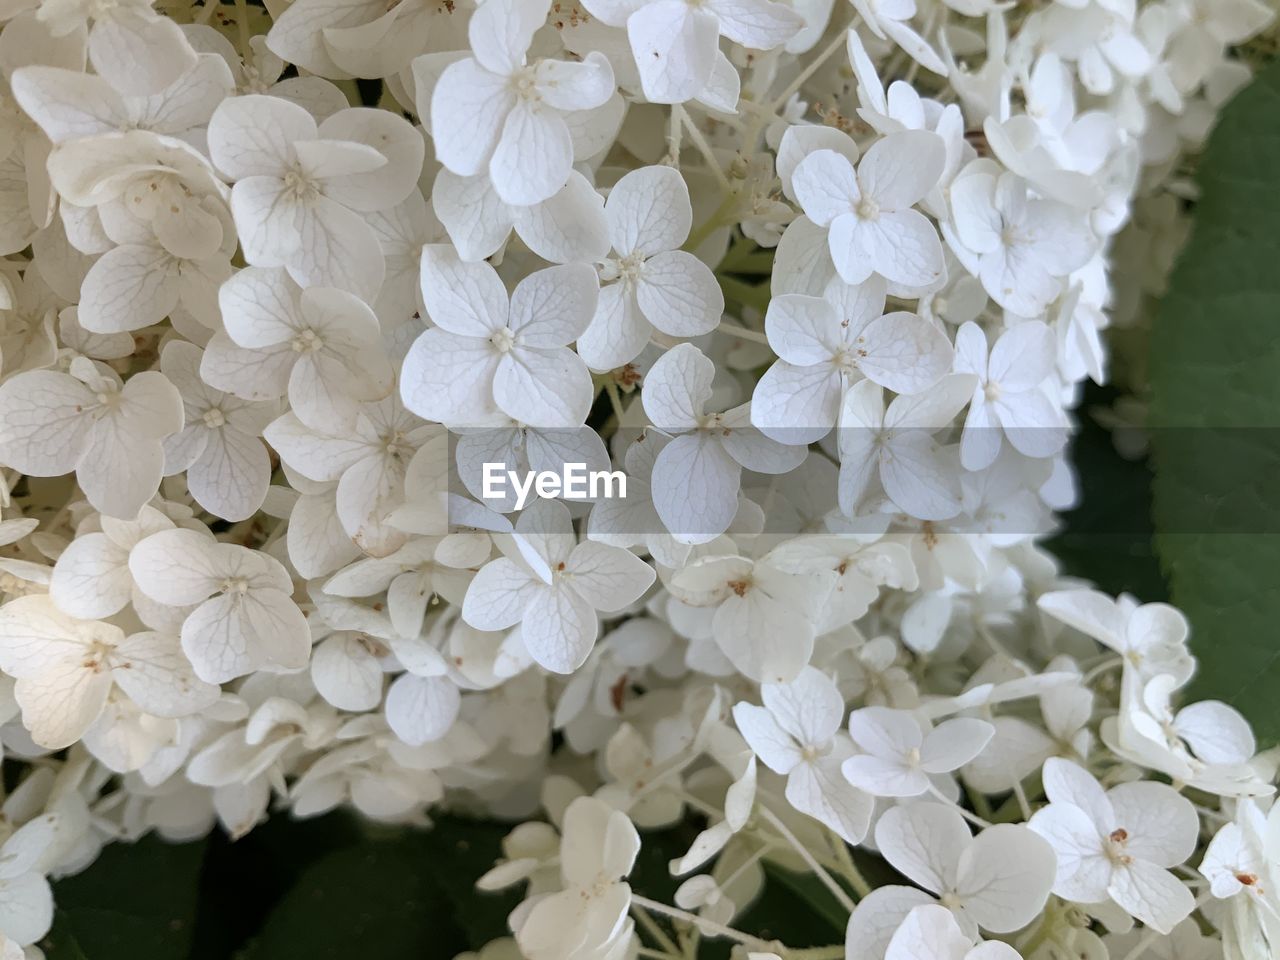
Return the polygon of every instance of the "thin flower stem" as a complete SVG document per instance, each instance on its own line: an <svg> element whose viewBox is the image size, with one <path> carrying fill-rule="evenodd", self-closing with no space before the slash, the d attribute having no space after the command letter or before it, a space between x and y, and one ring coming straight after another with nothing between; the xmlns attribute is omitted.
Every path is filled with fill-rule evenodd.
<svg viewBox="0 0 1280 960"><path fill-rule="evenodd" d="M848 846L842 838L832 832L831 835L836 857L842 873L854 888L860 899L864 898L872 892L872 886L865 878L855 864Z"/></svg>
<svg viewBox="0 0 1280 960"><path fill-rule="evenodd" d="M193 17L193 23L198 24L206 24L208 23L219 4L219 0L204 0L198 11Z"/></svg>
<svg viewBox="0 0 1280 960"><path fill-rule="evenodd" d="M763 344L768 345L768 340L765 334L726 322L721 322L716 329L720 332L728 334L743 339Z"/></svg>
<svg viewBox="0 0 1280 960"><path fill-rule="evenodd" d="M996 637L985 623L975 619L974 624L976 631L992 649L995 654L1011 662L1017 663L1017 659L1012 655L1001 641Z"/></svg>
<svg viewBox="0 0 1280 960"><path fill-rule="evenodd" d="M809 850L805 847L780 818L775 815L769 808L763 805L759 807L762 816L796 851L818 878L829 890L845 910L851 913L855 907L855 903L845 890L817 860Z"/></svg>
<svg viewBox="0 0 1280 960"><path fill-rule="evenodd" d="M966 787L966 792L976 812L981 816L990 821L994 816L994 812L987 797L979 791L967 786Z"/></svg>
<svg viewBox="0 0 1280 960"><path fill-rule="evenodd" d="M722 890L725 890L755 864L772 850L779 846L774 840L766 840L761 843L760 847L747 858L727 877L718 884Z"/></svg>
<svg viewBox="0 0 1280 960"><path fill-rule="evenodd" d="M666 954L674 955L678 957L681 953L680 949L673 939L663 930L646 910L634 901L638 898L633 897L631 911L644 929L661 947Z"/></svg>
<svg viewBox="0 0 1280 960"><path fill-rule="evenodd" d="M723 191L732 196L734 188L721 168L709 144L701 131L690 116L681 109L681 116L684 124L691 138Z"/></svg>
<svg viewBox="0 0 1280 960"><path fill-rule="evenodd" d="M1111 670L1123 666L1124 662L1123 657L1115 656L1107 659L1084 675L1082 679L1082 683L1087 686L1097 679L1098 677Z"/></svg>
<svg viewBox="0 0 1280 960"><path fill-rule="evenodd" d="M846 44L849 27L839 31L826 48L817 55L806 67L770 105L770 110L775 114L785 106L790 97L800 89L823 65L832 56Z"/></svg>
<svg viewBox="0 0 1280 960"><path fill-rule="evenodd" d="M846 955L846 949L844 945L830 945L817 947L788 950L786 954L787 960L842 960Z"/></svg>
<svg viewBox="0 0 1280 960"><path fill-rule="evenodd" d="M775 952L776 946L761 939L691 913L633 893L632 902L646 910L692 924L707 935L721 936L735 941L756 951L767 952Z"/></svg>
<svg viewBox="0 0 1280 960"><path fill-rule="evenodd" d="M955 803L945 796L940 791L934 784L930 783L928 793L943 803L944 803L955 807L962 816L971 823L983 829L989 828L993 824L983 818L972 813L961 806Z"/></svg>
<svg viewBox="0 0 1280 960"><path fill-rule="evenodd" d="M682 142L682 134L683 130L681 119L684 107L680 104L673 104L670 113L670 120L667 138L668 156L669 164L678 168Z"/></svg>
<svg viewBox="0 0 1280 960"><path fill-rule="evenodd" d="M246 61L251 57L252 49L250 43L249 9L247 0L237 0L235 1L240 54Z"/></svg>
<svg viewBox="0 0 1280 960"><path fill-rule="evenodd" d="M1024 821L1028 820L1032 817L1032 812L1028 798L1020 780L1014 779L1012 785L1013 792L1018 804L1020 812Z"/></svg>
<svg viewBox="0 0 1280 960"><path fill-rule="evenodd" d="M605 380L605 390L610 402L618 427L621 428L624 413L619 392L617 385L612 379Z"/></svg>
<svg viewBox="0 0 1280 960"><path fill-rule="evenodd" d="M679 958L683 955L679 953L674 953L652 949L641 946L637 948L637 956L644 958L652 958L652 960L671 960L671 958Z"/></svg>
<svg viewBox="0 0 1280 960"><path fill-rule="evenodd" d="M717 208L706 221L693 231L682 246L682 249L688 252L695 252L707 239L714 231L733 224L733 220L730 215L735 209L738 199L736 195L731 193L725 197Z"/></svg>
<svg viewBox="0 0 1280 960"><path fill-rule="evenodd" d="M697 810L704 815L717 819L722 819L724 816L724 811L684 790L673 790L685 803Z"/></svg>
<svg viewBox="0 0 1280 960"><path fill-rule="evenodd" d="M1166 935L1149 928L1139 942L1124 956L1122 960L1136 960L1143 955L1155 944L1165 939ZM1202 907L1211 898L1211 893L1206 890L1196 901L1193 911Z"/></svg>

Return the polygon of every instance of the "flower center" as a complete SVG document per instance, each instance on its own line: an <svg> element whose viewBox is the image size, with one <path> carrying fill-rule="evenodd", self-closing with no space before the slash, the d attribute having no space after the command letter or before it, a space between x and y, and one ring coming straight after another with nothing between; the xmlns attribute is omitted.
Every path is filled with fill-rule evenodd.
<svg viewBox="0 0 1280 960"><path fill-rule="evenodd" d="M317 186L309 179L305 173L298 169L294 169L285 174L283 180L286 191L296 199L302 201L314 200L319 194Z"/></svg>
<svg viewBox="0 0 1280 960"><path fill-rule="evenodd" d="M852 375L858 371L860 360L866 357L866 351L860 348L850 347L842 350L834 356L833 361L837 369L843 373Z"/></svg>
<svg viewBox="0 0 1280 960"><path fill-rule="evenodd" d="M384 450L388 456L395 458L402 458L411 453L410 449L404 442L405 438L403 433L397 430L384 435L381 439L383 444Z"/></svg>
<svg viewBox="0 0 1280 960"><path fill-rule="evenodd" d="M512 76L511 83L512 88L517 97L526 102L536 102L541 99L536 86L535 71L531 65L520 70Z"/></svg>
<svg viewBox="0 0 1280 960"><path fill-rule="evenodd" d="M320 336L313 330L308 328L301 331L291 340L291 346L294 352L301 353L315 353L322 349L324 345Z"/></svg>
<svg viewBox="0 0 1280 960"><path fill-rule="evenodd" d="M211 429L216 429L224 426L226 422L226 418L223 412L219 409L215 407L209 409L203 414L201 419L206 426Z"/></svg>
<svg viewBox="0 0 1280 960"><path fill-rule="evenodd" d="M1107 856L1113 863L1122 864L1132 863L1132 857L1126 853L1126 849L1129 833L1123 828L1117 828L1107 838Z"/></svg>
<svg viewBox="0 0 1280 960"><path fill-rule="evenodd" d="M506 327L502 327L494 332L489 338L490 342L500 354L508 354L513 348L515 340L514 335L510 329Z"/></svg>

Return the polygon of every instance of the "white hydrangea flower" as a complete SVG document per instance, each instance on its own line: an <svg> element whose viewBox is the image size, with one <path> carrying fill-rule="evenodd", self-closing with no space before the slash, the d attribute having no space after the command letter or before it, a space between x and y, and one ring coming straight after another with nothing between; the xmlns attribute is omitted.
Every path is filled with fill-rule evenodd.
<svg viewBox="0 0 1280 960"><path fill-rule="evenodd" d="M1191 802L1166 785L1150 781L1127 783L1105 790L1086 770L1069 761L1051 757L1044 765L1045 789L1051 803L1033 816L1029 827L1050 841L1059 861L1053 892L1079 903L1096 903L1109 899L1151 928L1167 934L1194 909L1194 896L1168 868L1185 862L1194 850L1199 821Z"/></svg>
<svg viewBox="0 0 1280 960"><path fill-rule="evenodd" d="M147 371L136 374L126 382L86 358L77 358L70 364L70 374L41 369L18 374L0 385L0 461L22 472L38 476L59 476L73 471L90 502L101 512L122 519L132 519L158 489L164 467L163 441L183 428L184 417L180 393L162 373Z"/></svg>
<svg viewBox="0 0 1280 960"><path fill-rule="evenodd" d="M104 515L99 518L101 531L82 533L58 556L49 584L49 596L62 612L81 619L98 619L116 614L132 601L136 607L143 598L138 592L128 565L130 552L135 545L150 534L173 528L173 521L154 507L144 506L135 520L120 520Z"/></svg>
<svg viewBox="0 0 1280 960"><path fill-rule="evenodd" d="M965 931L975 935L978 928L1002 934L1019 930L1040 914L1054 883L1055 849L1028 827L1006 823L987 827L974 837L956 808L931 801L892 807L876 822L875 839L881 853L899 872L934 895L948 908ZM915 890L910 897L901 893L903 888L885 887L879 903L860 905L858 923L883 929L885 914L903 915L918 904L933 900Z"/></svg>
<svg viewBox="0 0 1280 960"><path fill-rule="evenodd" d="M952 912L940 906L922 905L912 909L895 932L886 949L885 960L1021 960L1021 954L1006 943L993 940L975 944L971 938L965 935Z"/></svg>
<svg viewBox="0 0 1280 960"><path fill-rule="evenodd" d="M844 701L833 681L812 667L806 667L789 684L764 683L761 688L764 707L743 702L734 705L734 721L757 757L773 771L787 777L786 796L791 805L827 825L849 843L860 843L870 824L873 802L869 795L849 785L841 774L841 760L851 752L851 744L838 733L844 718Z"/></svg>
<svg viewBox="0 0 1280 960"><path fill-rule="evenodd" d="M521 637L536 662L557 673L570 673L585 661L599 633L599 612L615 614L640 598L654 580L653 569L626 550L589 540L579 542L573 532L567 507L558 502L540 500L523 510L502 556L485 564L470 584L462 606L463 618L480 630L504 630L521 621Z"/></svg>
<svg viewBox="0 0 1280 960"><path fill-rule="evenodd" d="M537 427L578 427L585 421L593 394L586 364L568 347L587 327L598 296L598 284L593 272L581 264L547 268L529 275L509 297L496 272L487 263L464 263L448 247L428 247L423 254L423 297L435 326L421 335L407 354L400 387L407 407L424 418L455 426L489 426L500 412L524 424Z"/></svg>
<svg viewBox="0 0 1280 960"><path fill-rule="evenodd" d="M693 344L682 344L666 352L650 370L641 395L644 409L656 427L674 438L664 446L654 462L651 484L654 507L666 528L679 542L704 543L726 531L738 510L737 497L743 468L771 474L788 473L803 461L808 451L802 447L786 446L760 434L751 426L749 403L717 414L704 411L711 397L715 365Z"/></svg>
<svg viewBox="0 0 1280 960"><path fill-rule="evenodd" d="M285 267L299 284L335 286L373 300L382 283L385 273L376 237L359 213L385 210L398 204L413 188L421 171L424 147L421 137L404 121L388 112L356 108L337 112L319 124L305 109L283 99L255 94L224 99L208 122L209 156L221 172L236 183L231 192L231 206L246 261L258 267Z"/></svg>
<svg viewBox="0 0 1280 960"><path fill-rule="evenodd" d="M235 522L256 514L266 498L271 472L269 455L261 437L274 411L272 404L243 400L210 388L199 375L204 352L192 344L172 340L161 353L161 370L182 394L186 427L165 441L165 475L185 473L189 490L196 502L215 515Z"/></svg>
<svg viewBox="0 0 1280 960"><path fill-rule="evenodd" d="M469 24L471 55L449 65L440 76L430 100L432 130L439 161L454 174L470 177L486 169L498 195L504 202L523 207L546 200L566 185L574 159L573 138L565 115L602 106L616 91L608 59L594 51L580 62L546 59L528 62L527 54L536 32L546 20L551 0L498 0L480 5ZM471 131L466 137L448 135L461 126Z"/></svg>
<svg viewBox="0 0 1280 960"><path fill-rule="evenodd" d="M951 374L924 392L913 396L899 395L886 408L882 388L870 379L860 381L846 392L839 423L840 470L840 507L846 514L853 515L876 475L892 502L905 512L922 520L947 520L959 513L963 503L949 452L938 445L932 436L949 425L971 396L974 380L971 375Z"/></svg>
<svg viewBox="0 0 1280 960"><path fill-rule="evenodd" d="M640 849L640 838L626 815L591 797L578 797L565 810L560 848L561 873L566 888L539 901L523 918L515 933L522 953L531 960L543 960L576 955L586 956L603 950L624 931L624 921L631 902L631 890L625 880Z"/></svg>
<svg viewBox="0 0 1280 960"><path fill-rule="evenodd" d="M577 351L594 370L609 370L631 362L641 353L655 329L671 338L690 338L709 333L717 326L724 308L724 298L711 270L693 255L678 248L688 238L693 216L687 185L675 169L655 165L628 173L612 187L604 208L614 255L606 260L602 278L605 282L590 326L578 338Z"/></svg>
<svg viewBox="0 0 1280 960"><path fill-rule="evenodd" d="M37 17L57 37L88 30L87 53L95 71L122 92L132 95L153 94L165 88L195 64L196 55L176 23L155 11L151 0L128 0L105 7L87 0L67 0L62 2L38 5ZM18 10L27 4L14 5Z"/></svg>
<svg viewBox="0 0 1280 960"><path fill-rule="evenodd" d="M192 530L176 529L158 532L139 542L130 553L129 566L138 588L158 603L190 610L181 625L182 647L201 680L218 684L272 664L285 670L305 666L311 643L306 621L291 597L293 584L285 568L270 556L232 544L225 544Z"/></svg>
<svg viewBox="0 0 1280 960"><path fill-rule="evenodd" d="M214 388L248 400L267 400L287 396L295 416L321 430L329 428L350 429L359 417L360 401L377 401L390 394L395 377L382 342L377 318L366 304L348 292L331 287L309 287L302 291L282 269L248 268L237 272L218 291L225 331L217 332L206 346L199 375Z"/></svg>
<svg viewBox="0 0 1280 960"><path fill-rule="evenodd" d="M1222 105L1247 82L1275 13L1261 0L1064 0L1029 6L986 0L583 0L306 0L236 11L153 9L148 0L13 0L0 6L0 625L0 734L8 763L0 822L0 958L34 960L54 917L49 879L84 869L108 838L242 836L280 807L301 818L348 806L377 822L425 823L441 808L538 817L513 831L481 888L526 887L484 960L617 960L724 944L759 960L806 954L739 919L781 870L806 870L847 920L844 954L864 960L1270 960L1280 942L1276 756L1228 703L1192 700L1189 622L1172 606L1103 594L1065 574L1044 543L1079 497L1067 444L1085 377L1106 383L1109 326L1142 335L1188 230L1185 180ZM669 868L681 881L670 904L628 885L643 828L686 828L704 818ZM570 464L616 475L606 493L485 496L486 466L564 476ZM1107 416L1109 426L1141 419L1130 397ZM914 885L887 884L879 860Z"/></svg>
<svg viewBox="0 0 1280 960"><path fill-rule="evenodd" d="M842 771L846 779L865 792L878 797L914 797L928 792L931 787L930 777L951 773L973 760L991 740L994 730L986 721L970 718L953 718L926 732L912 713L873 706L854 711L849 718L849 734L859 752L843 761Z"/></svg>
<svg viewBox="0 0 1280 960"><path fill-rule="evenodd" d="M895 284L916 288L930 287L944 278L944 258L937 230L926 216L912 208L937 185L945 165L945 149L941 138L927 131L905 131L878 140L855 167L847 157L833 150L817 149L803 159L792 174L793 188L806 216L816 225L827 229L829 253L843 281L857 285L875 274Z"/></svg>
<svg viewBox="0 0 1280 960"><path fill-rule="evenodd" d="M885 284L875 276L854 287L833 278L821 298L786 293L771 300L766 318L766 335L780 359L762 376L752 396L752 423L767 435L784 443L807 444L820 439L836 424L844 394L852 383L865 378L898 393L913 394L929 388L951 370L954 355L951 343L941 331L915 314L900 311L884 314Z"/></svg>
<svg viewBox="0 0 1280 960"><path fill-rule="evenodd" d="M1063 416L1042 385L1052 374L1056 351L1051 330L1038 320L1012 326L999 336L988 355L986 334L970 320L956 332L956 372L974 375L978 381L969 405L960 450L962 465L969 471L985 470L998 458L1003 437L1022 455L1039 458L1054 456L1066 442L1067 434Z"/></svg>
<svg viewBox="0 0 1280 960"><path fill-rule="evenodd" d="M144 631L127 637L119 628L105 622L79 620L61 613L46 597L33 596L16 599L0 609L0 668L18 680L14 692L23 712L23 721L36 743L51 749L65 748L83 737L105 708L114 685L142 709L157 716L176 717L197 713L214 702L218 693L216 687L197 678L174 637Z"/></svg>
<svg viewBox="0 0 1280 960"><path fill-rule="evenodd" d="M716 0L703 4L657 0L589 0L583 5L604 23L617 27L625 26L646 99L656 103L681 103L702 95L712 80L719 61L718 41L721 36L752 49L769 50L788 42L804 24L797 12L786 5L768 0Z"/></svg>

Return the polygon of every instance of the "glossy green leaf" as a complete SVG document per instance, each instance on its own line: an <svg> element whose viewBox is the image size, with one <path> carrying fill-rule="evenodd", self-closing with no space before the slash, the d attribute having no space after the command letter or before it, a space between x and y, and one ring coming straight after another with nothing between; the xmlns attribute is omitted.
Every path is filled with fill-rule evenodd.
<svg viewBox="0 0 1280 960"><path fill-rule="evenodd" d="M1280 737L1280 495L1280 227L1280 61L1267 68L1227 107L1202 159L1193 233L1176 269L1155 326L1150 357L1157 549L1172 585L1173 599L1189 616L1200 670L1188 697L1225 699L1247 715L1264 744Z"/></svg>

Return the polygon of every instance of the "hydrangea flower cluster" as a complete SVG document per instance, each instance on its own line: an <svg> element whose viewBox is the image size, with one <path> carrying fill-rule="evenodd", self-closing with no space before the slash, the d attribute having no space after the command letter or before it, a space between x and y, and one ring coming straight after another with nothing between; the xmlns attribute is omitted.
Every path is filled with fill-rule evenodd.
<svg viewBox="0 0 1280 960"><path fill-rule="evenodd" d="M272 810L306 818L346 804L377 820L416 824L445 806L522 819L481 889L523 884L529 893L485 958L605 960L694 957L702 939L730 938L755 960L1269 959L1280 953L1280 805L1271 805L1280 755L1258 751L1247 722L1222 702L1183 703L1194 666L1180 612L1071 582L1039 544L1075 493L1064 450L1083 379L1103 380L1115 253L1140 197L1156 197L1248 71L1230 52L1273 19L1261 0L554 0L299 0L269 4L269 29L255 35L246 5L155 10L148 1L12 0L0 5L0 590L0 734L6 755L31 761L0 815L0 958L36 958L53 913L48 879L83 869L107 841L251 831ZM813 873L848 910L848 943L803 951L736 931L732 923L761 890L765 860ZM626 476L626 498L493 497L481 490L484 464L536 470L574 461ZM672 905L633 892L627 881L646 831L690 818L706 826L670 870L683 879ZM882 860L902 882L872 887L862 871ZM377 106L357 106L355 80L380 81Z"/></svg>

